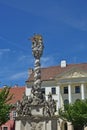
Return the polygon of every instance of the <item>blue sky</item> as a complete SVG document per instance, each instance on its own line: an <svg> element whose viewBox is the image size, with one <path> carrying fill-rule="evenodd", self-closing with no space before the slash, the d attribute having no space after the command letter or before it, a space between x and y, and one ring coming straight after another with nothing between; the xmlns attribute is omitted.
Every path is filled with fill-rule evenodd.
<svg viewBox="0 0 87 130"><path fill-rule="evenodd" d="M28 40L28 38L33 36L34 33L41 34L43 37L44 42L44 46L45 46L43 55L41 59L41 63L42 67L52 66L59 65L61 60L66 60L67 64L76 63L86 63L87 61L87 0L0 0L0 83L1 81L0 86L7 85L14 86L12 85L18 84L19 86L23 86L28 77L28 69L34 67L34 59L32 55L31 45L31 41Z"/></svg>

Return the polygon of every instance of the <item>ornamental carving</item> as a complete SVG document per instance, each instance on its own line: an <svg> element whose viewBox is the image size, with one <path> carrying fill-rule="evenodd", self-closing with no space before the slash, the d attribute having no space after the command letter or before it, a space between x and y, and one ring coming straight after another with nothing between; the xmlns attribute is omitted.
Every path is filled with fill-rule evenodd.
<svg viewBox="0 0 87 130"><path fill-rule="evenodd" d="M85 77L85 75L80 72L75 72L77 71L74 72L67 76L67 78L76 78L81 77Z"/></svg>
<svg viewBox="0 0 87 130"><path fill-rule="evenodd" d="M55 102L53 98L52 100L52 95L53 94L49 93L48 98L49 99L45 102L43 110L43 115L45 116L49 116L47 117L51 116L50 117L54 115L55 115L56 109L56 102Z"/></svg>
<svg viewBox="0 0 87 130"><path fill-rule="evenodd" d="M42 130L43 125L44 124L40 122L36 123L37 122L32 122L31 125L31 130Z"/></svg>
<svg viewBox="0 0 87 130"><path fill-rule="evenodd" d="M32 42L32 52L35 58L38 59L42 56L44 46L43 45L43 40L41 35L33 35L35 36L31 38Z"/></svg>

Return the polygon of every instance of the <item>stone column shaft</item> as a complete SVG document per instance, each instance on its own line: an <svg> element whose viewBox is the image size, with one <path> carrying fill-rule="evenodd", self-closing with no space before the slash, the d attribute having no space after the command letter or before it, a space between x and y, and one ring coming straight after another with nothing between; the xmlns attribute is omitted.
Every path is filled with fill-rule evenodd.
<svg viewBox="0 0 87 130"><path fill-rule="evenodd" d="M73 102L71 100L71 85L69 83L68 88L68 95L69 103Z"/></svg>
<svg viewBox="0 0 87 130"><path fill-rule="evenodd" d="M61 106L61 102L60 93L60 85L56 86L58 87L58 110Z"/></svg>
<svg viewBox="0 0 87 130"><path fill-rule="evenodd" d="M83 82L81 85L81 99L84 100L85 98L84 86Z"/></svg>

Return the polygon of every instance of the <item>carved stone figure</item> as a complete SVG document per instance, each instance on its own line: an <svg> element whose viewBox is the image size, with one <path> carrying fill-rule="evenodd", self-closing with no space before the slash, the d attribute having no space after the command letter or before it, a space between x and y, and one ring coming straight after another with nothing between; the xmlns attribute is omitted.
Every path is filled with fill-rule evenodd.
<svg viewBox="0 0 87 130"><path fill-rule="evenodd" d="M30 106L28 97L24 94L26 93L24 93L22 99L21 103L20 101L17 102L16 113L17 111L17 116L23 116L27 115L31 116L31 107Z"/></svg>
<svg viewBox="0 0 87 130"><path fill-rule="evenodd" d="M22 113L22 105L20 101L18 101L16 105L16 108L17 116L20 116Z"/></svg>
<svg viewBox="0 0 87 130"><path fill-rule="evenodd" d="M33 35L35 36L31 39L32 41L32 52L35 58L38 59L42 56L43 49L44 45L43 47L42 36L40 35Z"/></svg>
<svg viewBox="0 0 87 130"><path fill-rule="evenodd" d="M53 116L55 114L56 110L56 104L54 100L53 98L52 100L52 94L50 92L48 96L48 101L45 102L43 110L43 115L46 116Z"/></svg>
<svg viewBox="0 0 87 130"><path fill-rule="evenodd" d="M27 115L31 116L31 109L29 105L30 104L25 104L23 108L22 115L23 116Z"/></svg>

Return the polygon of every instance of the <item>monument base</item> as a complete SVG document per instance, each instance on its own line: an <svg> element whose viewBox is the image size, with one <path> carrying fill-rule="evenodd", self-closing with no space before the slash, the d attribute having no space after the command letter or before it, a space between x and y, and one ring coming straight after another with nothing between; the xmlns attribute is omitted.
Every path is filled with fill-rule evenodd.
<svg viewBox="0 0 87 130"><path fill-rule="evenodd" d="M15 126L15 130L57 130L58 129L57 126L58 128L57 124L58 118L54 117L48 117L36 116L28 117L30 116L27 116L23 117L17 117L16 119Z"/></svg>

